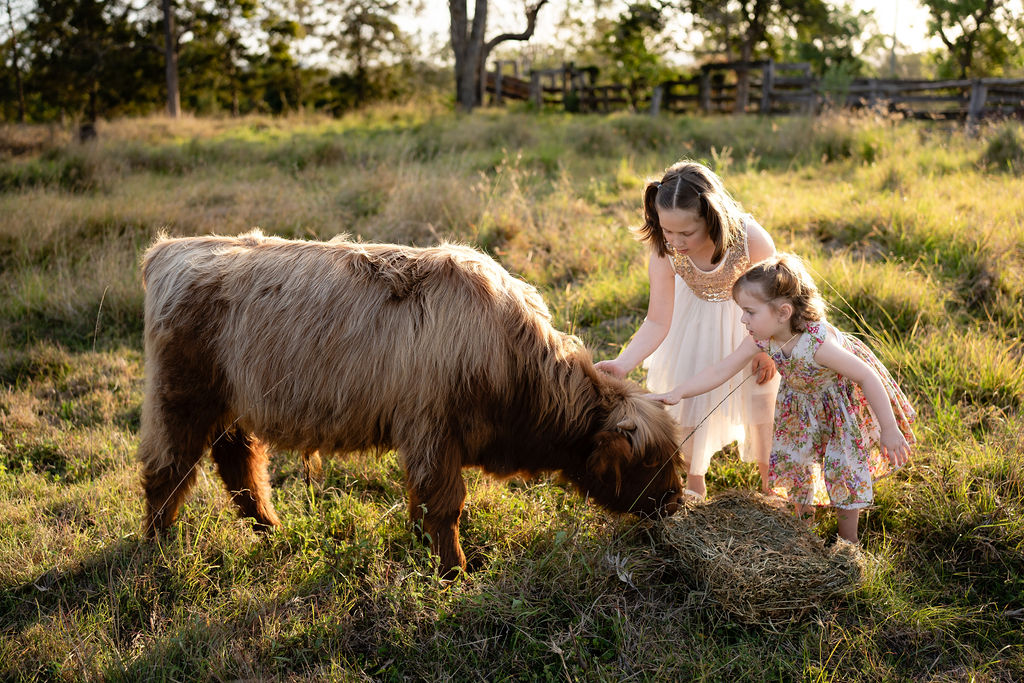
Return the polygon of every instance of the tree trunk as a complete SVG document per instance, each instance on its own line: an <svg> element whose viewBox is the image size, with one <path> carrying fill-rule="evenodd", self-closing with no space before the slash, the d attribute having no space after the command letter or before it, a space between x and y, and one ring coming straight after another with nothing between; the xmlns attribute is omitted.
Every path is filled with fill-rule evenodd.
<svg viewBox="0 0 1024 683"><path fill-rule="evenodd" d="M764 0L755 0L749 12L749 23L745 33L741 49L741 60L743 64L737 71L737 89L733 112L734 115L744 115L749 99L749 86L750 74L748 65L752 59L754 50L757 44L764 39L767 31L768 14L771 10L770 4Z"/></svg>
<svg viewBox="0 0 1024 683"><path fill-rule="evenodd" d="M165 52L165 62L167 97L167 112L169 117L178 118L180 114L180 97L178 75L178 51L173 0L162 0L162 6L164 22Z"/></svg>
<svg viewBox="0 0 1024 683"><path fill-rule="evenodd" d="M451 40L455 61L456 101L458 109L468 112L480 104L478 83L480 68L480 61L487 14L487 0L475 0L474 14L471 24L468 17L466 0L449 0L451 23Z"/></svg>
<svg viewBox="0 0 1024 683"><path fill-rule="evenodd" d="M456 101L458 109L467 112L482 104L485 87L487 57L498 44L510 40L526 41L534 34L538 10L549 0L537 0L536 4L527 9L527 29L520 34L502 34L484 43L488 6L488 0L475 0L474 13L471 24L468 18L466 0L449 0L451 23L451 42L455 60Z"/></svg>
<svg viewBox="0 0 1024 683"><path fill-rule="evenodd" d="M25 104L23 84L20 66L18 59L18 53L17 32L14 23L12 10L10 0L7 0L6 5L11 33L11 43L12 65L15 77L17 94L17 123L24 123L25 115Z"/></svg>
<svg viewBox="0 0 1024 683"><path fill-rule="evenodd" d="M749 41L745 41L741 53L741 60L742 64L737 68L737 80L736 95L733 110L733 114L738 116L745 114L749 98L749 69L747 66L751 60L752 52L752 46Z"/></svg>

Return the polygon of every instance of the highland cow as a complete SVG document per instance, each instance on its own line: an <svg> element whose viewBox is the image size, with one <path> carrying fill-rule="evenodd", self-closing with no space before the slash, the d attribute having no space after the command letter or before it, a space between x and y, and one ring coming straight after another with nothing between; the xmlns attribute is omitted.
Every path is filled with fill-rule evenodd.
<svg viewBox="0 0 1024 683"><path fill-rule="evenodd" d="M466 491L461 468L475 466L497 477L557 471L582 493L612 511L648 516L670 514L677 508L681 486L676 470L677 427L661 406L641 397L637 385L599 373L578 339L553 329L547 308L534 287L512 277L492 259L466 246L419 248L340 241L308 242L266 237L257 231L236 237L159 238L144 257L146 383L139 452L147 506L146 531L152 535L172 524L195 477L196 466L207 446L234 504L261 529L279 524L269 493L267 445L306 453L397 450L406 475L409 515L429 536L443 572L466 566L457 531Z"/></svg>

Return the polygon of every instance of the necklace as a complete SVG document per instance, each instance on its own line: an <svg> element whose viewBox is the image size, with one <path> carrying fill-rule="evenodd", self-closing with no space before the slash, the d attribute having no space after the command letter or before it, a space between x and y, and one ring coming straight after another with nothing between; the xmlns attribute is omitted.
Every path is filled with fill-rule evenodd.
<svg viewBox="0 0 1024 683"><path fill-rule="evenodd" d="M779 349L782 354L786 357L791 357L786 355L784 347L788 344L794 339L801 335L803 332L799 331L794 334L785 342L779 345ZM790 354L793 352L791 350Z"/></svg>

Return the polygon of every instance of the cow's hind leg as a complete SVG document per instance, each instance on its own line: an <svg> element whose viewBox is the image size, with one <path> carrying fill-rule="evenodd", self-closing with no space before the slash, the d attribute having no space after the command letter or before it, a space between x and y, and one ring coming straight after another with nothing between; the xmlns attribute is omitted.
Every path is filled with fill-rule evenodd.
<svg viewBox="0 0 1024 683"><path fill-rule="evenodd" d="M173 333L156 334L147 329L147 388L143 405L139 455L142 467L142 481L147 501L145 532L151 536L173 524L184 499L195 480L197 464L209 442L212 429L223 420L224 407L218 373L209 360L202 344L203 329L183 328Z"/></svg>
<svg viewBox="0 0 1024 683"><path fill-rule="evenodd" d="M154 408L155 415L144 415L142 434L139 451L142 484L145 492L147 509L144 531L147 536L152 537L173 524L183 502L194 482L197 474L197 465L205 449L210 427L213 422L212 414L198 415L183 415L176 419L173 414L159 408Z"/></svg>
<svg viewBox="0 0 1024 683"><path fill-rule="evenodd" d="M230 428L215 439L211 447L211 455L216 464L219 473L233 501L238 507L242 516L253 518L257 529L264 530L280 524L270 498L270 486L268 472L268 457L266 447L258 440L236 428Z"/></svg>

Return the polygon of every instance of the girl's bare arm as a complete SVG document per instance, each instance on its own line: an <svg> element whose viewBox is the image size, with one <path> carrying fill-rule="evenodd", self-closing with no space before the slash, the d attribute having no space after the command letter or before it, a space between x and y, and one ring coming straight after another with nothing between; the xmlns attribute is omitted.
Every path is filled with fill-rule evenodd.
<svg viewBox="0 0 1024 683"><path fill-rule="evenodd" d="M707 392L723 384L743 369L760 350L751 337L747 337L738 348L716 364L709 367L689 378L669 392L661 394L649 394L648 397L670 405L678 403L681 399L699 395Z"/></svg>
<svg viewBox="0 0 1024 683"><path fill-rule="evenodd" d="M879 422L881 447L883 452L889 459L892 464L898 467L906 463L910 454L910 445L898 427L891 403L880 378L868 364L847 350L829 336L825 340L815 353L815 361L824 366L828 367L858 384L861 388Z"/></svg>
<svg viewBox="0 0 1024 683"><path fill-rule="evenodd" d="M627 346L615 360L598 362L594 367L622 378L638 365L658 347L668 334L673 314L675 291L675 275L668 256L658 256L652 249L648 268L650 286L649 303L647 316Z"/></svg>

